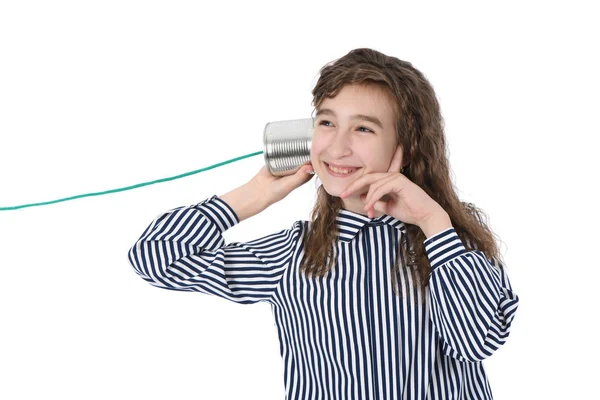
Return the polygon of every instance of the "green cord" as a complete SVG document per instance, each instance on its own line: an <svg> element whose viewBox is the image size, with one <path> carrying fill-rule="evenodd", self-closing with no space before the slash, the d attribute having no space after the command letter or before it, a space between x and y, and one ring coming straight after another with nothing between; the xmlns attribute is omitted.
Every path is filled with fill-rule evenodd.
<svg viewBox="0 0 600 400"><path fill-rule="evenodd" d="M128 190L152 184L181 178L218 167L247 158L261 154L263 154L263 151L251 153L240 157L235 158L197 170L171 177L125 187L101 192L97 192L74 196L46 202L20 205L11 207L0 207L0 211L15 210L21 208L45 205L65 201L88 196L96 196L116 192Z"/></svg>

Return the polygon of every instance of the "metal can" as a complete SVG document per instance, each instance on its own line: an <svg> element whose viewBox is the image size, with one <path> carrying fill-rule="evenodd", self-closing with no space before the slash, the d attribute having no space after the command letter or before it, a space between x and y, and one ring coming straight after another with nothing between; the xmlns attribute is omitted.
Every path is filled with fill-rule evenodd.
<svg viewBox="0 0 600 400"><path fill-rule="evenodd" d="M281 176L290 175L296 173L300 167L310 160L310 151L314 127L314 122L313 118L306 118L304 119L287 120L268 122L265 127L263 138L265 164L272 175L277 176Z"/></svg>

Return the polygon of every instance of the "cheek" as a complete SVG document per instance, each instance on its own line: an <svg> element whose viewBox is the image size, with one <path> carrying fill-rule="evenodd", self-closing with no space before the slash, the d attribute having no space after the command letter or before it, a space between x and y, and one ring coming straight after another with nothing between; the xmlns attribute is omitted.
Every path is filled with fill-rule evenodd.
<svg viewBox="0 0 600 400"><path fill-rule="evenodd" d="M311 161L313 164L317 163L322 151L323 147L324 147L321 141L313 139L311 143L310 153Z"/></svg>
<svg viewBox="0 0 600 400"><path fill-rule="evenodd" d="M311 150L310 157L310 161L313 167L315 167L318 162L317 158L314 152L312 151Z"/></svg>
<svg viewBox="0 0 600 400"><path fill-rule="evenodd" d="M386 152L380 148L376 147L369 147L365 146L361 152L361 157L364 163L368 168L368 172L378 172L387 171L389 164L390 163L386 163Z"/></svg>

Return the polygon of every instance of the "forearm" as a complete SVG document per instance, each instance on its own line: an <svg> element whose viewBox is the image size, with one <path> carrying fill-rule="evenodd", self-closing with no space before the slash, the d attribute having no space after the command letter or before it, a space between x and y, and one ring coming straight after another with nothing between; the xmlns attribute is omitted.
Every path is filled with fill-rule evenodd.
<svg viewBox="0 0 600 400"><path fill-rule="evenodd" d="M240 222L245 219L249 218L259 213L268 207L270 205L266 202L264 194L260 193L253 187L251 181L223 195L218 197L229 205L236 213Z"/></svg>
<svg viewBox="0 0 600 400"><path fill-rule="evenodd" d="M222 233L236 223L235 218L220 199L215 195L195 205L176 207L156 217L129 250L129 260L135 271L145 280L155 286L168 289L190 291L190 286L185 281L185 275L196 271L198 276L206 267L207 260L211 262L210 257L215 257L215 251L225 245ZM205 251L209 251L210 256L194 268L190 267L199 260L188 259L193 256L200 256ZM186 269L182 271L182 264ZM186 260L181 264L180 260Z"/></svg>
<svg viewBox="0 0 600 400"><path fill-rule="evenodd" d="M517 295L511 290L508 281L501 278L506 273L493 266L498 264L496 260L486 258L485 254L478 250L467 251L453 228L425 242L426 251L432 267L429 283L429 291L432 322L442 342L442 351L447 355L463 361L478 362L492 355L507 339L519 300Z"/></svg>

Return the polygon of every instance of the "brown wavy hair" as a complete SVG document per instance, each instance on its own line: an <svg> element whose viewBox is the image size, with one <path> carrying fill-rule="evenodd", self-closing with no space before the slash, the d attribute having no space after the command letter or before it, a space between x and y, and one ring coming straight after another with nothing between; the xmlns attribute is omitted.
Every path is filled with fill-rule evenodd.
<svg viewBox="0 0 600 400"><path fill-rule="evenodd" d="M374 85L382 89L393 102L395 129L398 141L403 147L404 175L421 188L447 212L454 228L467 250L480 250L496 267L503 267L496 241L497 237L487 225L487 215L473 204L460 201L451 179L444 129L444 123L434 89L425 76L410 63L368 48L357 48L344 56L327 64L320 69L320 76L312 92L314 111L318 110L325 98L335 97L346 84ZM336 257L336 217L343 204L339 197L329 195L321 184L317 190L317 199L311 213L311 224L304 236L304 256L299 269L307 275L325 276L334 266ZM425 234L418 226L405 223L406 232L398 246L398 257L392 271L392 279L394 290L397 294L401 293L397 278L401 268L406 268L422 291L424 299L431 267L424 246Z"/></svg>

